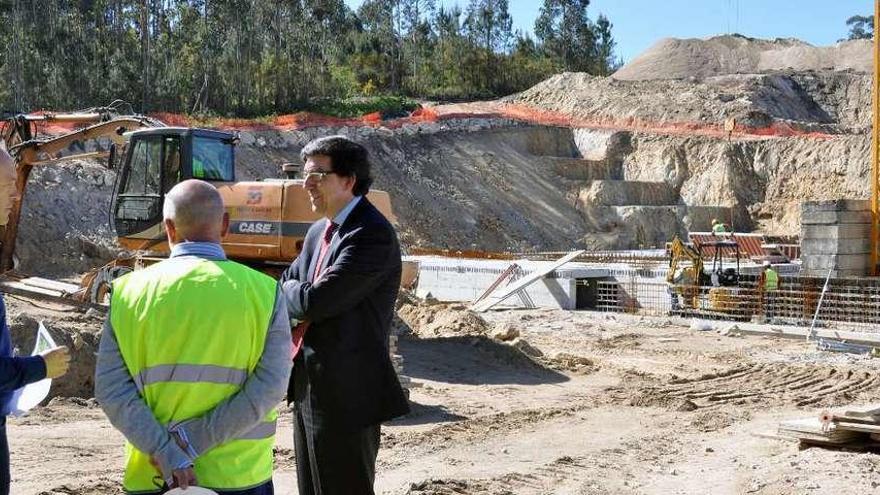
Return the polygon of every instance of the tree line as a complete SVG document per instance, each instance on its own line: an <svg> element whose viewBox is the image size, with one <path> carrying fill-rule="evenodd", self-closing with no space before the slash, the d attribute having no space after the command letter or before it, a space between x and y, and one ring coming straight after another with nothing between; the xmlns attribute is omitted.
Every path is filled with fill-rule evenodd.
<svg viewBox="0 0 880 495"><path fill-rule="evenodd" d="M464 7L445 7L436 0L366 0L354 11L338 0L0 0L0 40L5 48L0 61L6 84L0 85L0 108L8 110L63 109L99 105L120 97L142 112L162 111L244 117L284 113L308 108L322 100L389 95L448 100L494 97L520 91L559 71L584 71L599 75L609 74L618 65L611 22L601 14L594 20L588 17L589 0L544 0L534 28L535 36L513 30L507 0L468 0Z"/></svg>

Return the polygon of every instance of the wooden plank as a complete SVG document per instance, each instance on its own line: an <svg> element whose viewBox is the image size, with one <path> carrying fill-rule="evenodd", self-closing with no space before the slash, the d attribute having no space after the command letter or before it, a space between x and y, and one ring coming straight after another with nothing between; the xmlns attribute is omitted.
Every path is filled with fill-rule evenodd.
<svg viewBox="0 0 880 495"><path fill-rule="evenodd" d="M838 429L850 431L869 433L880 433L880 425L866 424L862 423L848 422L839 422L834 423Z"/></svg>
<svg viewBox="0 0 880 495"><path fill-rule="evenodd" d="M0 291L7 292L15 294L24 295L32 294L55 297L61 297L62 295L59 291L46 288L31 286L19 281L2 281L0 284Z"/></svg>
<svg viewBox="0 0 880 495"><path fill-rule="evenodd" d="M834 427L826 428L817 417L786 421L780 423L778 429L778 434L782 436L786 436L809 442L831 444L843 444L866 438L864 433L856 431L842 429Z"/></svg>
<svg viewBox="0 0 880 495"><path fill-rule="evenodd" d="M569 253L552 263L548 268L536 271L526 276L507 286L497 296L488 297L479 303L471 306L472 311L482 312L487 310L499 303L505 300L512 295L557 269L587 251L585 250L577 250Z"/></svg>
<svg viewBox="0 0 880 495"><path fill-rule="evenodd" d="M475 305L482 301L497 289L497 288L504 280L513 275L518 266L516 263L511 263L490 286L478 297L472 302L472 305Z"/></svg>
<svg viewBox="0 0 880 495"><path fill-rule="evenodd" d="M20 280L20 282L30 286L42 288L67 293L74 293L83 288L78 285L37 277L29 277Z"/></svg>
<svg viewBox="0 0 880 495"><path fill-rule="evenodd" d="M825 425L829 425L833 423L841 422L846 422L866 424L880 424L879 418L871 416L859 416L851 415L846 412L842 412L822 411L819 416L819 420Z"/></svg>
<svg viewBox="0 0 880 495"><path fill-rule="evenodd" d="M92 308L103 312L107 311L108 307L88 302L83 302L69 297L65 297L57 291L30 286L16 281L8 280L2 280L0 283L0 292L16 295L28 298L55 302L77 307Z"/></svg>
<svg viewBox="0 0 880 495"><path fill-rule="evenodd" d="M844 415L850 417L858 417L865 418L874 417L879 423L880 421L880 404L871 404L863 406L855 407L850 406L844 411Z"/></svg>

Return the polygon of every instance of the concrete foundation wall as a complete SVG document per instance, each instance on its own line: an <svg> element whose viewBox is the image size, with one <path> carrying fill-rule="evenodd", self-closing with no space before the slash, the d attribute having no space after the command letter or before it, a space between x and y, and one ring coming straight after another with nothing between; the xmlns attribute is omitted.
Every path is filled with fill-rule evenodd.
<svg viewBox="0 0 880 495"><path fill-rule="evenodd" d="M510 265L512 261L490 260L473 260L433 257L405 257L406 260L419 261L419 276L416 294L419 298L429 295L440 301L471 303L495 282ZM526 287L521 294L515 294L498 305L502 307L519 307L532 308L539 307L569 309L576 309L576 280L586 278L602 278L608 276L608 270L595 268L579 263L569 263L560 269ZM515 261L521 268L513 279L509 278L498 287L499 292L511 282L538 270L551 266L551 262L528 261Z"/></svg>
<svg viewBox="0 0 880 495"><path fill-rule="evenodd" d="M498 305L499 307L554 308L572 310L577 308L577 281L581 279L618 282L620 291L620 304L633 310L646 309L665 311L671 309L671 298L667 290L666 277L667 267L661 265L653 269L635 268L627 263L590 264L574 262L568 264L527 286L521 294L515 294ZM404 257L404 260L419 262L419 276L416 295L423 298L430 294L435 299L445 302L471 303L493 284L510 265L512 261L498 260L482 260L419 256ZM548 268L552 262L546 261L522 261L515 261L521 268L515 279L508 279L496 288L496 294L511 282L538 270ZM800 269L799 265L777 265L777 270L783 278L797 275ZM758 275L762 267L747 262L739 272L744 275Z"/></svg>

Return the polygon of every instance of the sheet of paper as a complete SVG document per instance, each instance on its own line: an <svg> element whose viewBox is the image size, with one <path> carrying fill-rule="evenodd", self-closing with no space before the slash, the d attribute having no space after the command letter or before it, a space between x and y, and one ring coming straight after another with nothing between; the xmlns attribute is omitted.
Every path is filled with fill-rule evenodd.
<svg viewBox="0 0 880 495"><path fill-rule="evenodd" d="M15 416L20 416L34 407L46 398L49 392L51 385L51 379L48 378L25 386L15 391L10 401L9 409L9 413ZM30 356L36 355L48 349L56 347L56 344L42 322L40 320L36 335L35 346Z"/></svg>

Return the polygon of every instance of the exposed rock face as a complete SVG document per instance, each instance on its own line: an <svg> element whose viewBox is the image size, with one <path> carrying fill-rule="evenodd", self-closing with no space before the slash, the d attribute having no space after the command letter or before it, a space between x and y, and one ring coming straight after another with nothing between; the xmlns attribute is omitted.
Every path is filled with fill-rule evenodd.
<svg viewBox="0 0 880 495"><path fill-rule="evenodd" d="M244 132L237 152L239 181L280 176L280 163L297 160L302 146L314 137L343 133L366 145L372 154L377 188L390 192L405 247L498 250L566 250L571 248L620 249L660 246L675 234L708 229L711 218L720 218L740 231L758 229L775 234L798 234L800 201L845 198L869 197L871 77L861 72L870 56L864 43L843 43L824 50L792 40L763 41L734 37L664 42L644 56L675 55L666 74L651 70L662 68L636 59L610 79L570 73L560 74L504 101L557 112L595 125L575 129L524 124L502 119L477 118L405 125L397 129L360 127ZM35 170L25 203L18 249L24 271L54 275L83 271L111 257L115 249L107 218L114 173L88 161ZM727 136L692 130L718 127L732 116L740 129L787 129L792 132ZM683 66L696 77L674 79ZM821 70L829 61L845 71Z"/></svg>
<svg viewBox="0 0 880 495"><path fill-rule="evenodd" d="M406 246L495 250L564 250L579 246L596 249L623 249L660 246L674 234L708 229L712 218L720 218L742 231L758 228L775 234L798 234L799 202L806 199L863 198L868 196L870 137L864 134L842 135L826 139L802 138L732 141L706 137L666 136L642 133L576 130L499 123L502 127L473 130L450 130L413 135L372 130L365 136L362 129L333 129L327 131L349 133L369 146L375 166L376 187L389 192L400 223L401 238ZM18 249L24 271L61 275L86 270L111 257L115 249L107 218L113 174L93 165L83 163L35 174L26 201ZM292 160L311 135L260 132L264 144L243 144L239 150L240 180L276 176L279 163Z"/></svg>

